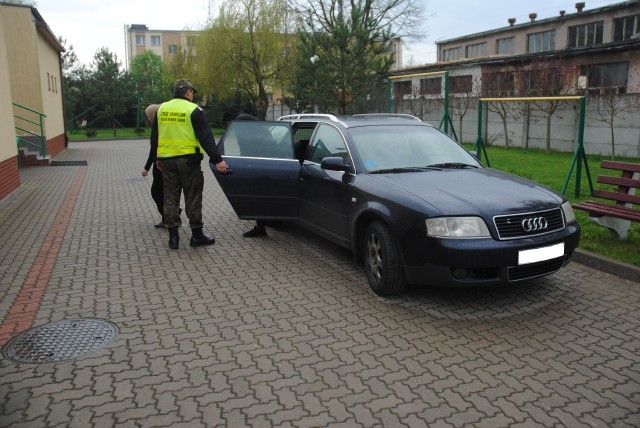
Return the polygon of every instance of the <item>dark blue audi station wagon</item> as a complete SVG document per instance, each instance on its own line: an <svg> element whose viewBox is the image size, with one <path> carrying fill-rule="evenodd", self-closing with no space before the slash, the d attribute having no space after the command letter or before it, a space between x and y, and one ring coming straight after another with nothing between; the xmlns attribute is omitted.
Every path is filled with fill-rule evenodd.
<svg viewBox="0 0 640 428"><path fill-rule="evenodd" d="M482 165L473 154L438 129L411 116L378 114L341 117L314 114L283 117L276 121L233 121L217 145L232 172L222 176L210 165L222 189L239 218L247 220L289 220L351 250L356 260L363 263L369 286L378 295L387 296L401 293L408 284L454 286L507 285L554 273L567 264L579 242L580 229L570 204L562 195L537 183Z"/></svg>

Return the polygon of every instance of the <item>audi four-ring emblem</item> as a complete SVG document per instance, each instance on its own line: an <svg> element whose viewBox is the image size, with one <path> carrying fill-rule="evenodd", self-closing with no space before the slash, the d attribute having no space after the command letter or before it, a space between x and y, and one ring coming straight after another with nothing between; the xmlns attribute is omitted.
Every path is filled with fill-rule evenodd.
<svg viewBox="0 0 640 428"><path fill-rule="evenodd" d="M541 231L547 229L548 225L546 218L542 217L535 218L528 218L523 220L521 224L525 232Z"/></svg>

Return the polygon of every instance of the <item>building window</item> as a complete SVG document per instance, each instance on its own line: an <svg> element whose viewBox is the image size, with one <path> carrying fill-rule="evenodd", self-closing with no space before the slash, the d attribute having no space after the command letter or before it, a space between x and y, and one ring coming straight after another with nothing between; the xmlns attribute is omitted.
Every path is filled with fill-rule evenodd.
<svg viewBox="0 0 640 428"><path fill-rule="evenodd" d="M550 30L552 31L548 31L530 34L528 36L528 53L534 53L545 52L555 50L555 30Z"/></svg>
<svg viewBox="0 0 640 428"><path fill-rule="evenodd" d="M168 54L170 55L174 55L177 51L177 45L169 45L168 48Z"/></svg>
<svg viewBox="0 0 640 428"><path fill-rule="evenodd" d="M485 56L487 52L487 44L485 41L484 43L480 43L468 45L466 48L466 57L468 58L472 58L481 56Z"/></svg>
<svg viewBox="0 0 640 428"><path fill-rule="evenodd" d="M450 89L452 93L472 93L472 75L463 75L461 76L454 76L450 77Z"/></svg>
<svg viewBox="0 0 640 428"><path fill-rule="evenodd" d="M460 59L462 56L462 48L460 47L455 47L457 48L445 49L443 51L443 61L451 61Z"/></svg>
<svg viewBox="0 0 640 428"><path fill-rule="evenodd" d="M497 72L487 72L482 74L482 95L488 97L511 97L515 95L514 73L510 71L499 71Z"/></svg>
<svg viewBox="0 0 640 428"><path fill-rule="evenodd" d="M191 36L187 36L187 46L190 47L195 47L196 45L196 36L190 35Z"/></svg>
<svg viewBox="0 0 640 428"><path fill-rule="evenodd" d="M396 97L400 97L404 95L408 95L412 93L412 81L401 81L399 82L394 82L394 93Z"/></svg>
<svg viewBox="0 0 640 428"><path fill-rule="evenodd" d="M441 94L442 90L442 78L438 77L439 78L429 78L420 80L420 90L421 94L426 95L437 95Z"/></svg>
<svg viewBox="0 0 640 428"><path fill-rule="evenodd" d="M613 22L613 42L628 40L634 35L640 32L640 15L632 15L628 16L614 19Z"/></svg>
<svg viewBox="0 0 640 428"><path fill-rule="evenodd" d="M587 91L593 93L600 93L602 89L613 89L617 93L626 93L629 69L629 63L626 62L622 63L598 64L581 66L581 75L587 75Z"/></svg>
<svg viewBox="0 0 640 428"><path fill-rule="evenodd" d="M515 37L510 37L508 38L498 39L496 43L496 50L497 54L506 55L515 55Z"/></svg>
<svg viewBox="0 0 640 428"><path fill-rule="evenodd" d="M160 36L151 36L151 45L154 46L160 46Z"/></svg>
<svg viewBox="0 0 640 428"><path fill-rule="evenodd" d="M603 44L603 37L604 21L597 22L569 27L568 32L568 47L572 48L579 47L587 47Z"/></svg>
<svg viewBox="0 0 640 428"><path fill-rule="evenodd" d="M136 45L145 45L145 36L143 35L136 35Z"/></svg>

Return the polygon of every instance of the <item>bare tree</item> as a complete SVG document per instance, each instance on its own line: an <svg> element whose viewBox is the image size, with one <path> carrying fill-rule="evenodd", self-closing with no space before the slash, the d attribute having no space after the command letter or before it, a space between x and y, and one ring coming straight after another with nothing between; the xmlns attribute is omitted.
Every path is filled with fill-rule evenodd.
<svg viewBox="0 0 640 428"><path fill-rule="evenodd" d="M528 68L521 70L520 74L521 88L524 96L551 97L555 97L566 96L575 94L577 75L576 67L565 65L560 61L553 62L546 58L540 60L532 62ZM541 113L546 122L546 134L545 153L551 153L551 125L552 117L565 101L554 99L548 99L542 101L533 103Z"/></svg>
<svg viewBox="0 0 640 428"><path fill-rule="evenodd" d="M418 83L412 85L410 97L406 101L407 106L411 114L422 119L431 112L434 111L437 106L441 106L442 102L442 96L440 88L441 85L437 85L434 89L438 91L428 89L424 83L425 78ZM440 82L442 78L436 78ZM436 79L426 79L431 81Z"/></svg>
<svg viewBox="0 0 640 428"><path fill-rule="evenodd" d="M494 98L505 98L514 96L514 72L511 70L502 71L486 72L482 74L482 93L483 97ZM521 104L513 101L508 102L493 102L487 103L487 107L488 111L497 114L501 119L503 130L505 147L510 147L510 143L508 127L509 119L517 120L520 114L521 108Z"/></svg>
<svg viewBox="0 0 640 428"><path fill-rule="evenodd" d="M612 159L615 159L615 128L616 120L624 120L626 117L625 113L637 106L637 95L629 94L634 88L627 87L628 77L628 73L616 73L615 77L610 75L606 82L596 82L603 86L599 89L594 98L596 109L596 120L609 126L611 139L611 149ZM635 73L639 74L637 68Z"/></svg>
<svg viewBox="0 0 640 428"><path fill-rule="evenodd" d="M450 81L450 86L449 103L452 115L457 117L459 122L459 129L458 140L462 143L463 135L463 124L464 118L469 111L477 102L479 91L479 79L474 79L472 75L463 75L461 76L453 76L449 77Z"/></svg>

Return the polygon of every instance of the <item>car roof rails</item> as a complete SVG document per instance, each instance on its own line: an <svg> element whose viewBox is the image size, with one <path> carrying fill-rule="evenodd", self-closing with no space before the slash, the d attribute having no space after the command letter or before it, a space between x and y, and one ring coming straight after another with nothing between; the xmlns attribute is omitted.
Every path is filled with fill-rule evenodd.
<svg viewBox="0 0 640 428"><path fill-rule="evenodd" d="M337 117L331 114L313 113L302 113L300 114L294 114L282 116L277 119L278 121L283 120L311 119L327 119L334 122L338 122Z"/></svg>
<svg viewBox="0 0 640 428"><path fill-rule="evenodd" d="M392 113L365 113L363 114L355 114L351 116L356 117L360 117L364 118L368 117L373 118L382 118L386 117L390 118L392 117L419 121L422 122L422 120L417 117L413 115L408 114Z"/></svg>

